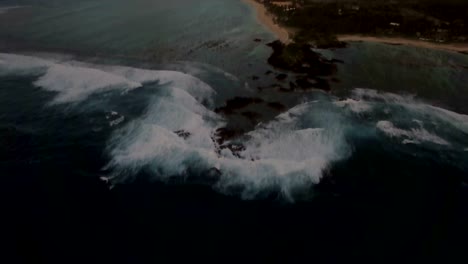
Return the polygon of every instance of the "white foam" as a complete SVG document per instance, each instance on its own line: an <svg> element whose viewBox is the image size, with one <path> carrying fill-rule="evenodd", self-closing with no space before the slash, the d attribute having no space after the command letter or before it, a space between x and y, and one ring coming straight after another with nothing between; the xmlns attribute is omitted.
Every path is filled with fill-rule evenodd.
<svg viewBox="0 0 468 264"><path fill-rule="evenodd" d="M417 113L422 114L432 119L432 124L448 124L465 133L468 133L468 115L460 114L449 110L418 102L410 102L400 103L400 105L410 111Z"/></svg>
<svg viewBox="0 0 468 264"><path fill-rule="evenodd" d="M236 159L228 158L220 164L221 171L228 176L222 178L222 186L240 185L245 187L245 196L254 195L256 191L270 187L280 187L283 194L289 197L296 188L306 188L312 184L318 183L322 177L324 172L333 161L343 159L350 153L344 138L344 131L337 118L335 125L324 128L298 128L299 124L306 118L313 118L312 104L302 104L279 116L273 121L261 126L248 134L250 139L245 142L245 150L239 153L244 159Z"/></svg>
<svg viewBox="0 0 468 264"><path fill-rule="evenodd" d="M133 89L141 86L140 83L131 81L123 77L98 70L90 68L86 68L59 64L54 64L48 68L46 74L39 78L34 84L47 90L52 91L59 92L54 101L57 103L66 103L80 101L85 99L90 95L96 92L100 92L111 89Z"/></svg>
<svg viewBox="0 0 468 264"><path fill-rule="evenodd" d="M376 126L379 129L387 135L391 137L399 138L403 137L406 138L402 143L406 144L411 143L416 144L422 142L429 142L440 145L450 146L451 144L445 140L438 136L429 132L423 128L413 128L409 130L406 130L398 128L390 121L379 121Z"/></svg>
<svg viewBox="0 0 468 264"><path fill-rule="evenodd" d="M383 101L387 103L414 103L416 102L415 97L416 96L408 94L406 95L402 95L390 93L382 92L375 90L358 88L353 90L352 95L354 99L367 101L370 99Z"/></svg>
<svg viewBox="0 0 468 264"><path fill-rule="evenodd" d="M347 108L353 112L358 113L362 113L367 112L372 109L372 106L368 103L364 101L360 100L356 100L349 98L348 99L340 101L334 102L335 105L339 107L346 108Z"/></svg>
<svg viewBox="0 0 468 264"><path fill-rule="evenodd" d="M118 66L96 65L73 61L56 61L24 56L0 53L0 74L41 74L35 84L47 90L57 92L56 103L78 102L87 99L90 95L111 89L124 90L133 89L153 82L157 84L145 114L139 118L125 123L114 132L108 143L108 152L110 156L109 168L113 169L114 175L109 178L113 183L126 180L145 167L156 177L185 176L188 172L203 173L215 167L222 173L218 188L242 187L246 198L265 188L279 187L287 197L297 188L304 188L319 181L332 162L346 158L350 151L345 139L344 125L351 125L333 114L338 111L327 102L303 103L278 116L272 121L258 126L239 141L246 148L235 153L227 148L221 150L213 139L216 129L225 125L222 118L206 107L215 95L215 91L201 80L186 74L170 71L159 71ZM461 129L467 129L468 117L417 102L413 98L361 89L353 93L354 98L334 103L334 105L358 113L374 111L380 101L390 106L397 104L403 106L405 110L432 114L437 120L454 124ZM389 136L401 139L403 144L421 144L425 142L449 146L449 142L423 127L424 123L429 124L431 120L415 120L418 126L407 130L396 127L391 121L379 121L376 127ZM115 112L111 112L106 116L111 127L120 124L126 118ZM392 115L392 106L387 113Z"/></svg>
<svg viewBox="0 0 468 264"><path fill-rule="evenodd" d="M43 73L49 67L54 64L54 62L35 57L27 56L12 54L0 53L0 76L5 75L13 75L11 74L19 75L23 75L38 74Z"/></svg>
<svg viewBox="0 0 468 264"><path fill-rule="evenodd" d="M401 95L376 91L368 89L355 89L352 94L354 99L359 100L363 100L369 102L374 102L374 100L383 102L388 105L396 105L404 108L408 111L421 114L430 119L429 121L434 124L438 124L443 123L448 124L465 133L468 133L468 115L461 114L442 108L433 106L417 100L413 95ZM422 125L421 120L413 120L421 125ZM391 113L390 109L389 111L384 111L388 114Z"/></svg>
<svg viewBox="0 0 468 264"><path fill-rule="evenodd" d="M191 75L196 76L200 76L205 74L209 72L210 74L214 73L222 75L229 80L237 82L240 81L236 76L222 69L209 64L197 62L190 62L184 61L186 62L179 62L182 63L182 70L183 68L185 72L187 72Z"/></svg>
<svg viewBox="0 0 468 264"><path fill-rule="evenodd" d="M202 172L216 167L222 174L218 187L222 189L232 186L242 186L244 197L250 197L260 190L272 187L280 187L285 195L289 196L294 189L304 187L319 182L323 172L331 162L344 157L342 131L328 128L310 128L298 129L297 124L301 119L301 115L309 115L308 104L300 105L281 115L273 121L259 127L248 134L248 139L242 143L246 149L237 153L241 158L237 157L228 148L219 152L211 137L216 128L220 126L222 119L212 119L213 113L199 105L192 107L177 103L179 96L170 93L163 99L154 101L144 118L137 122L133 122L115 133L110 143L111 163L108 165L118 172L128 172L135 173L144 167L150 167L156 177L183 176L188 170ZM173 130L182 129L191 134L186 140L178 136ZM117 180L125 180L125 177L118 177Z"/></svg>
<svg viewBox="0 0 468 264"><path fill-rule="evenodd" d="M207 109L197 101L187 92L175 87L170 86L161 88L158 94L153 98L147 111L141 119L131 122L112 136L109 147L112 159L109 165L117 171L128 171L135 172L145 166L149 166L157 177L181 176L189 169L196 171L213 167L217 156L215 144L211 137L216 128L224 124L221 118ZM176 131L182 131L189 134L188 138L179 137ZM125 180L125 177L117 177L116 181Z"/></svg>
<svg viewBox="0 0 468 264"><path fill-rule="evenodd" d="M140 87L144 84L152 82L156 82L161 85L167 85L178 88L187 92L197 100L211 106L215 91L208 85L197 78L183 73L172 71L162 71L142 69L120 66L98 65L74 61L68 61L63 57L61 61L21 55L0 53L0 75L42 75L35 83L35 85L44 89L51 91L58 92L57 96L54 101L56 103L66 103L82 101L92 94L112 89L128 90Z"/></svg>
<svg viewBox="0 0 468 264"><path fill-rule="evenodd" d="M209 156L216 156L214 152L208 149L191 147L188 143L178 136L172 131L160 126L149 124L142 122L132 122L122 131L118 131L124 135L121 137L114 136L116 146L111 144L112 148L111 153L112 159L109 165L119 172L132 172L124 176L131 175L145 166L149 166L157 177L166 177L184 175L189 168L194 169L201 167L205 168L209 166L206 161L209 160ZM117 178L118 182L126 178Z"/></svg>
<svg viewBox="0 0 468 264"><path fill-rule="evenodd" d="M420 126L423 127L424 123L423 121L416 119L411 120Z"/></svg>
<svg viewBox="0 0 468 264"><path fill-rule="evenodd" d="M420 143L419 141L415 140L414 140L405 139L401 142L406 145L407 144L414 144L419 145Z"/></svg>
<svg viewBox="0 0 468 264"><path fill-rule="evenodd" d="M468 115L459 114L448 110L432 106L429 106L430 109L433 110L436 115L441 119L453 125L457 128L466 133L468 133Z"/></svg>
<svg viewBox="0 0 468 264"><path fill-rule="evenodd" d="M312 182L317 183L322 176L322 171L328 163L332 157L334 152L334 145L327 141L324 133L327 133L322 129L310 129L287 131L283 132L275 131L255 131L251 133L252 139L246 143L246 150L241 154L248 160L254 160L253 165L263 167L266 172L271 171L273 178L277 178L288 182L287 178L296 174L301 174ZM256 177L266 177L261 175L256 175Z"/></svg>
<svg viewBox="0 0 468 264"><path fill-rule="evenodd" d="M109 121L109 126L114 127L112 126L116 126L125 121L125 117L124 116L120 116L122 117L119 117L116 119L110 122Z"/></svg>
<svg viewBox="0 0 468 264"><path fill-rule="evenodd" d="M176 88L171 88L167 96L159 96L155 98L144 119L145 123L153 124L161 126L172 131L178 131L182 130L191 133L191 135L187 140L195 147L202 147L214 149L214 145L211 139L211 136L215 128L223 124L221 118L204 107L184 91Z"/></svg>
<svg viewBox="0 0 468 264"><path fill-rule="evenodd" d="M136 82L143 83L157 82L162 85L166 84L170 84L170 85L186 91L200 102L212 103L212 98L216 92L211 87L199 79L190 75L179 72L162 70L160 71L118 66L101 66L101 69L108 72L119 75Z"/></svg>
<svg viewBox="0 0 468 264"><path fill-rule="evenodd" d="M273 121L260 125L243 139L244 150L234 154L228 149L220 150L213 138L216 129L225 125L223 119L205 106L216 94L211 87L194 77L178 72L149 70L118 66L97 65L73 61L56 61L18 55L0 54L0 72L31 74L31 70L42 69L40 76L34 84L46 90L57 92L54 103L71 103L86 100L90 95L112 89L125 90L133 89L152 82L157 83L146 113L139 118L128 122L114 132L108 143L108 152L111 159L108 166L116 173L110 179L114 182L124 181L143 168L149 168L156 177L184 176L188 171L202 173L213 168L219 169L222 175L219 187L242 186L247 196L265 188L280 187L287 196L295 188L317 183L330 163L345 156L343 130L313 123L304 126L304 122L323 116L312 108L321 104L307 103L299 105L280 115ZM110 126L117 126L126 118L113 111L106 115Z"/></svg>

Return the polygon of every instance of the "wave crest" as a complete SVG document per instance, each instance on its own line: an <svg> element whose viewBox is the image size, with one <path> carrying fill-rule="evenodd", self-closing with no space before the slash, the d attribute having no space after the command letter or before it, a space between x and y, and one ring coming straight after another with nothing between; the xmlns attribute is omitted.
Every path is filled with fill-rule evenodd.
<svg viewBox="0 0 468 264"><path fill-rule="evenodd" d="M151 70L120 66L98 65L74 61L62 61L21 55L0 53L0 76L13 75L36 75L40 76L35 85L49 91L57 92L57 96L53 103L70 103L83 101L92 94L114 89L127 90L140 87L147 83L157 82L160 85L170 85L186 91L193 97L207 105L211 105L215 91L208 85L197 78L180 72Z"/></svg>
<svg viewBox="0 0 468 264"><path fill-rule="evenodd" d="M251 131L234 139L220 143L218 129L226 127L227 120L212 111L216 91L198 78L180 72L143 69L111 65L99 65L73 61L56 60L0 53L0 75L25 75L37 77L33 85L57 93L53 103L74 103L92 99L91 95L111 90L125 91L144 86L151 88L151 92L142 96L150 96L143 115L133 118L120 117L111 121L111 125L116 127L108 141L106 152L109 157L110 180L115 184L131 180L143 170L159 180L174 177L184 178L189 176L212 177L217 180L216 187L224 191L240 190L244 198L251 198L263 190L280 190L285 197L292 198L295 191L307 189L320 181L324 174L334 162L347 158L352 153L354 137L365 140L369 138L392 137L401 140L402 146L394 151L404 149L406 144L419 144L423 147L432 148L436 145L443 146L447 149L459 149L466 151L466 135L468 131L468 116L456 113L417 101L413 96L405 96L364 89L355 89L349 99L334 102L333 98L299 104L266 123L260 123Z"/></svg>
<svg viewBox="0 0 468 264"><path fill-rule="evenodd" d="M173 96L155 100L143 119L128 125L123 131L117 131L112 138L110 146L111 163L109 165L120 175L114 179L119 182L127 180L146 167L157 177L179 176L184 177L190 174L206 174L214 169L220 173L217 187L224 190L235 189L242 189L242 195L246 198L253 198L259 191L278 187L286 197L292 197L293 192L319 182L324 172L332 162L343 158L349 153L344 138L344 130L336 123L329 125L311 122L303 124L304 116L314 121L312 111L316 104L305 104L292 109L266 124L258 127L236 143L243 147L236 154L228 148L220 148L213 138L217 129L223 125L223 120L207 109L188 111L181 105L178 97ZM181 137L177 132L182 130L187 132L187 138Z"/></svg>

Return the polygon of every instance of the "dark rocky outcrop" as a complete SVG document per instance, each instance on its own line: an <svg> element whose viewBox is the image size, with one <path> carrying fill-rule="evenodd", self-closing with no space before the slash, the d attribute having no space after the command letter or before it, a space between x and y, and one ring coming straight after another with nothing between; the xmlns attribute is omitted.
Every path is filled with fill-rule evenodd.
<svg viewBox="0 0 468 264"><path fill-rule="evenodd" d="M310 78L306 77L299 77L296 81L296 83L302 90L317 89L328 91L330 90L330 85L327 79L325 79L317 77Z"/></svg>
<svg viewBox="0 0 468 264"><path fill-rule="evenodd" d="M225 128L220 128L216 130L214 137L212 137L213 142L218 146L217 149L218 154L220 154L221 150L225 149L229 149L233 154L235 156L239 158L241 158L240 154L239 153L245 150L245 146L239 143L233 143L227 142L244 134L246 132L243 130L238 130L230 128L224 127Z"/></svg>
<svg viewBox="0 0 468 264"><path fill-rule="evenodd" d="M222 113L227 115L231 114L236 110L241 109L251 104L255 104L262 103L263 99L259 98L247 97L236 97L227 101L226 102L225 106L214 109L216 113Z"/></svg>
<svg viewBox="0 0 468 264"><path fill-rule="evenodd" d="M298 89L298 88L302 90L317 89L328 91L331 89L329 81L330 77L334 75L337 71L336 63L345 63L341 60L337 59L328 59L313 50L311 45L307 44L293 43L286 45L278 41L276 41L266 44L274 50L268 61L273 66L279 69L289 71L297 74L295 82L289 82L289 89L284 88L279 90L282 92L292 92ZM289 76L286 74L279 74L275 77L280 81L286 80Z"/></svg>
<svg viewBox="0 0 468 264"><path fill-rule="evenodd" d="M273 84L271 85L260 87L260 86L256 88L260 91L267 90L281 90L285 88L282 85L278 84Z"/></svg>
<svg viewBox="0 0 468 264"><path fill-rule="evenodd" d="M330 61L333 63L337 63L344 64L344 61L339 59L334 58Z"/></svg>
<svg viewBox="0 0 468 264"><path fill-rule="evenodd" d="M243 144L237 143L230 143L225 145L220 146L220 150L227 149L229 149L234 156L238 158L244 158L239 154L247 149L245 147Z"/></svg>
<svg viewBox="0 0 468 264"><path fill-rule="evenodd" d="M221 145L226 141L230 140L243 134L244 134L245 131L241 129L236 129L224 127L222 128L218 128L215 132L215 136L214 141L219 145Z"/></svg>
<svg viewBox="0 0 468 264"><path fill-rule="evenodd" d="M261 115L258 113L250 111L245 111L241 113L241 115L252 121L255 121L261 118Z"/></svg>
<svg viewBox="0 0 468 264"><path fill-rule="evenodd" d="M282 111L286 109L286 106L283 104L279 102L270 102L266 105L269 107L279 111Z"/></svg>
<svg viewBox="0 0 468 264"><path fill-rule="evenodd" d="M295 91L295 89L282 87L278 90L281 92L291 92Z"/></svg>
<svg viewBox="0 0 468 264"><path fill-rule="evenodd" d="M295 82L290 82L289 84L290 90L295 90L297 88L297 84L293 83Z"/></svg>
<svg viewBox="0 0 468 264"><path fill-rule="evenodd" d="M180 137L184 139L186 139L190 137L191 135L191 133L187 131L183 130L178 130L173 132L178 135Z"/></svg>
<svg viewBox="0 0 468 264"><path fill-rule="evenodd" d="M309 79L305 77L301 77L296 79L296 84L297 84L299 88L304 89L302 90L311 89L313 87L314 83Z"/></svg>
<svg viewBox="0 0 468 264"><path fill-rule="evenodd" d="M301 30L295 37L295 41L298 43L311 43L314 48L321 49L334 49L345 48L347 45L347 43L338 40L336 35L332 34L328 32L318 32L314 30L306 29L308 30Z"/></svg>
<svg viewBox="0 0 468 264"><path fill-rule="evenodd" d="M297 73L306 74L312 76L330 76L337 72L337 68L333 61L327 59L318 53L313 51L311 46L307 44L301 44L293 43L285 45L279 41L276 41L266 44L274 50L268 61L271 65L277 68Z"/></svg>
<svg viewBox="0 0 468 264"><path fill-rule="evenodd" d="M277 80L282 81L283 81L288 78L288 75L283 73L281 73L277 75L276 78Z"/></svg>

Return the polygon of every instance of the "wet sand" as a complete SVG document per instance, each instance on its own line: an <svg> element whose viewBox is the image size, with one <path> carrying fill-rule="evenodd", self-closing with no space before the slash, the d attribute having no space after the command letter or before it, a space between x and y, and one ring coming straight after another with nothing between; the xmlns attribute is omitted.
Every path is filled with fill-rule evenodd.
<svg viewBox="0 0 468 264"><path fill-rule="evenodd" d="M284 43L288 43L291 42L288 30L282 27L274 22L274 16L270 13L268 11L263 4L260 3L254 0L241 0L243 1L251 6L255 9L257 15L256 16L258 21L267 28L278 37L279 40Z"/></svg>
<svg viewBox="0 0 468 264"><path fill-rule="evenodd" d="M424 48L442 50L458 52L468 52L468 44L450 44L436 43L419 40L415 40L402 38L376 37L369 36L351 35L339 35L338 40L345 42L360 42L358 41L369 42L382 43L396 45L403 45Z"/></svg>

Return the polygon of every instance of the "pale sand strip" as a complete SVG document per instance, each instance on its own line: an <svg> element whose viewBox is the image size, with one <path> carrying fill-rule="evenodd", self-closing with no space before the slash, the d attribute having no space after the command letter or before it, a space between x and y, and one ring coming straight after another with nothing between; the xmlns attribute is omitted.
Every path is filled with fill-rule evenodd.
<svg viewBox="0 0 468 264"><path fill-rule="evenodd" d="M372 42L390 44L398 44L418 47L432 49L442 50L460 52L468 52L468 44L441 44L423 41L419 40L415 40L400 38L378 37L365 36L353 35L339 35L338 38L339 41L348 42L358 42L356 41Z"/></svg>
<svg viewBox="0 0 468 264"><path fill-rule="evenodd" d="M348 42L355 42L359 41L368 42L372 42L390 44L397 44L417 47L449 51L462 52L468 52L468 44L441 44L423 41L400 38L378 37L354 35L338 35L337 37L339 41ZM257 16L256 16L258 21L276 35L280 41L287 44L291 42L288 30L275 23L273 15L270 14L264 5L254 0L241 0L250 5L255 9Z"/></svg>
<svg viewBox="0 0 468 264"><path fill-rule="evenodd" d="M271 32L275 34L281 42L286 43L290 43L290 40L288 31L274 22L274 18L272 14L270 14L264 5L254 0L241 0L243 1L247 4L251 5L255 10L257 15L256 16L258 21L263 25L268 28Z"/></svg>

